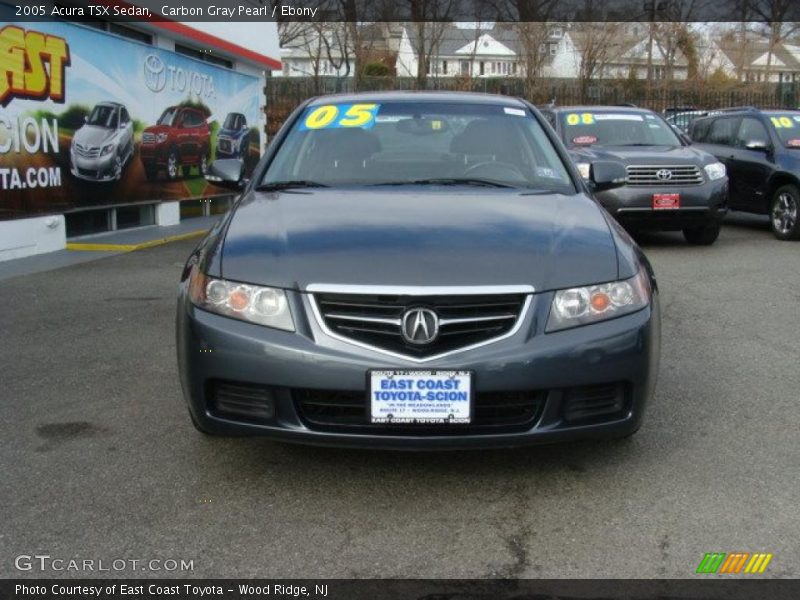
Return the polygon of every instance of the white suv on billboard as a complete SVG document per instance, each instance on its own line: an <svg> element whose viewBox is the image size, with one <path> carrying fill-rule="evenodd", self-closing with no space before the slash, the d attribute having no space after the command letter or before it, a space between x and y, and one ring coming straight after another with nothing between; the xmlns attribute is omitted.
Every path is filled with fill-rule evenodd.
<svg viewBox="0 0 800 600"><path fill-rule="evenodd" d="M128 164L134 153L133 126L129 113L124 105L113 102L99 102L86 118L84 125L77 130L73 136L70 149L71 171L75 177L92 181L113 181L121 178L124 167Z"/></svg>

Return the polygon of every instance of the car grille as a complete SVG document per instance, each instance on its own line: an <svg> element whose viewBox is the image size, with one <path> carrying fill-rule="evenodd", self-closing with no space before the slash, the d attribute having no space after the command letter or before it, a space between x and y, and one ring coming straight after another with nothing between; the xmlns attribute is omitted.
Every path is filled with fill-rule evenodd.
<svg viewBox="0 0 800 600"><path fill-rule="evenodd" d="M631 165L626 167L627 173L627 184L631 186L659 186L698 185L703 183L704 179L701 171L699 167L692 165L671 166L653 165ZM663 171L671 173L669 180L658 177L657 173Z"/></svg>
<svg viewBox="0 0 800 600"><path fill-rule="evenodd" d="M100 152L100 148L96 147L86 146L76 143L75 146L75 150L76 154L82 157L89 158L97 158Z"/></svg>
<svg viewBox="0 0 800 600"><path fill-rule="evenodd" d="M151 133L143 133L142 136L142 143L145 144L154 144L156 139L156 138L155 134Z"/></svg>
<svg viewBox="0 0 800 600"><path fill-rule="evenodd" d="M79 174L86 177L97 178L99 177L99 172L96 170L92 170L78 167L77 170Z"/></svg>
<svg viewBox="0 0 800 600"><path fill-rule="evenodd" d="M231 144L230 140L221 138L218 141L218 146L220 151L227 153L231 152Z"/></svg>
<svg viewBox="0 0 800 600"><path fill-rule="evenodd" d="M497 294L428 296L379 295L317 293L312 297L327 330L336 335L381 350L420 359L491 341L512 331L520 318L526 301L526 294ZM437 315L439 322L439 335L430 343L424 345L412 344L405 340L401 331L403 316L408 308L428 308Z"/></svg>
<svg viewBox="0 0 800 600"><path fill-rule="evenodd" d="M465 425L396 425L370 424L367 413L367 394L363 391L352 391L293 389L291 393L298 413L308 427L316 430L359 433L420 434L433 435L495 433L526 430L531 428L540 417L545 401L546 393L535 391L516 391L476 392L472 423Z"/></svg>

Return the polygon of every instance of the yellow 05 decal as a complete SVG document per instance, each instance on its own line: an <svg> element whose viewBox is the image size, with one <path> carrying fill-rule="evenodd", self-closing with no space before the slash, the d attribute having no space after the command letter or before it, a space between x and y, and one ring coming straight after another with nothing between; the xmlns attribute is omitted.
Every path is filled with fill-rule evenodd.
<svg viewBox="0 0 800 600"><path fill-rule="evenodd" d="M377 113L381 105L372 103L368 104L359 104L325 105L311 108L304 117L300 126L301 131L311 130L341 128L357 128L368 129L374 126Z"/></svg>

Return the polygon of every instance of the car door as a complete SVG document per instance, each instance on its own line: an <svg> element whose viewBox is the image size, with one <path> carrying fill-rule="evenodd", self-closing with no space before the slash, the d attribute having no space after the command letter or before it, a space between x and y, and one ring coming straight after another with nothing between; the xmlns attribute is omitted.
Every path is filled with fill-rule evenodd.
<svg viewBox="0 0 800 600"><path fill-rule="evenodd" d="M737 188L736 182L737 173L732 169L734 146L741 117L737 116L722 116L699 120L693 123L692 136L693 144L715 156L721 162L725 165L728 173L730 194L729 202L736 202Z"/></svg>
<svg viewBox="0 0 800 600"><path fill-rule="evenodd" d="M766 205L766 198L768 190L768 180L773 170L774 152L774 145L766 127L760 119L754 116L744 116L738 129L735 145L732 149L730 160L729 171L735 173L735 179L736 193L731 195L731 208L753 212L763 212Z"/></svg>
<svg viewBox="0 0 800 600"><path fill-rule="evenodd" d="M181 156L181 161L185 163L194 160L193 145L194 147L192 121L192 112L188 110L182 110L179 116L177 123L178 128L177 135L177 141Z"/></svg>

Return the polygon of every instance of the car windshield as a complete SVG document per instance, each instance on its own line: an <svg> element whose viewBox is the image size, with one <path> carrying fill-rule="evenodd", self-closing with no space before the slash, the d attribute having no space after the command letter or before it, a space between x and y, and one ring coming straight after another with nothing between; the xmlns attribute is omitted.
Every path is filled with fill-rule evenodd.
<svg viewBox="0 0 800 600"><path fill-rule="evenodd" d="M769 113L770 121L778 137L784 146L790 148L800 148L800 113Z"/></svg>
<svg viewBox="0 0 800 600"><path fill-rule="evenodd" d="M682 146L678 137L662 118L652 113L617 110L600 111L575 109L575 111L566 111L559 116L562 120L563 139L568 147L593 146L629 146L652 145Z"/></svg>
<svg viewBox="0 0 800 600"><path fill-rule="evenodd" d="M229 113L226 118L223 125L223 129L236 129L237 125L238 115L233 113Z"/></svg>
<svg viewBox="0 0 800 600"><path fill-rule="evenodd" d="M575 189L567 170L541 125L527 110L498 104L402 101L380 103L365 101L361 103L332 103L308 107L294 125L265 174L262 185L290 182L329 186L442 184L447 185L492 185L574 193Z"/></svg>
<svg viewBox="0 0 800 600"><path fill-rule="evenodd" d="M116 111L113 107L102 105L95 106L87 120L87 124L105 128L112 128L116 126Z"/></svg>
<svg viewBox="0 0 800 600"><path fill-rule="evenodd" d="M160 117L157 122L158 125L171 126L173 125L173 122L178 111L174 108L169 108L164 111Z"/></svg>

